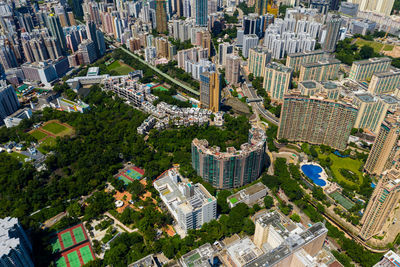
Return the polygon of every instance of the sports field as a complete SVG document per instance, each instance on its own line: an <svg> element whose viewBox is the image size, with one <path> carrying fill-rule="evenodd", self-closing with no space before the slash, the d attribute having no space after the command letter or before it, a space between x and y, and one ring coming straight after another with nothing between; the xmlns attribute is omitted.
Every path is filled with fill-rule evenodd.
<svg viewBox="0 0 400 267"><path fill-rule="evenodd" d="M338 203L348 210L352 208L355 204L351 201L345 197L340 193L336 191L332 193L331 192L330 196L337 201L338 201Z"/></svg>
<svg viewBox="0 0 400 267"><path fill-rule="evenodd" d="M134 69L128 65L119 61L114 61L113 63L108 66L107 65L107 70L111 71L112 70L116 71L119 75L126 75L130 72L134 71Z"/></svg>
<svg viewBox="0 0 400 267"><path fill-rule="evenodd" d="M140 180L143 176L144 175L144 171L141 169L137 167L129 167L121 170L115 177L120 180L122 180L125 184L126 185L130 183L135 180Z"/></svg>
<svg viewBox="0 0 400 267"><path fill-rule="evenodd" d="M53 240L52 246L53 248L53 252L56 248L59 251L63 251L88 239L88 238L85 232L84 233L83 225L81 224L69 228L62 231L57 234L57 239Z"/></svg>
<svg viewBox="0 0 400 267"><path fill-rule="evenodd" d="M63 125L60 124L56 122L52 122L43 126L42 128L47 131L56 135L62 132L67 130L68 128Z"/></svg>
<svg viewBox="0 0 400 267"><path fill-rule="evenodd" d="M159 86L157 86L153 88L153 90L166 91L168 91L168 89L161 85Z"/></svg>
<svg viewBox="0 0 400 267"><path fill-rule="evenodd" d="M46 137L47 135L47 134L39 130L34 130L34 131L30 133L35 139L39 141L40 140Z"/></svg>
<svg viewBox="0 0 400 267"><path fill-rule="evenodd" d="M89 242L85 242L85 243L62 253L62 254L55 262L56 266L59 267L80 267L95 259L95 256L90 246Z"/></svg>

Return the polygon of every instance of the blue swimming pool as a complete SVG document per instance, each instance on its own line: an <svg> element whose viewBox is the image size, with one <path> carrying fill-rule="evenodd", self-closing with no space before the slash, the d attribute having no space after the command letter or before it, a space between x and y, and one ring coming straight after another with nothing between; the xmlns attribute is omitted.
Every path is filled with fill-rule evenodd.
<svg viewBox="0 0 400 267"><path fill-rule="evenodd" d="M320 179L320 173L322 172L322 168L319 166L311 164L306 164L301 167L301 169L305 175L311 179L316 185L321 186L325 186L327 182L322 179Z"/></svg>

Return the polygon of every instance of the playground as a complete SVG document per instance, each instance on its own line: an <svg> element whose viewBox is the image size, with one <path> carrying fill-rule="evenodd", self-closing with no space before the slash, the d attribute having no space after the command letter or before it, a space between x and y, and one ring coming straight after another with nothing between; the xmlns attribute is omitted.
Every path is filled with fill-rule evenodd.
<svg viewBox="0 0 400 267"><path fill-rule="evenodd" d="M54 255L59 255L55 262L57 267L79 267L96 258L89 243L88 237L84 229L82 224L80 224L69 228L68 228L57 233L53 239L52 244L52 251Z"/></svg>
<svg viewBox="0 0 400 267"><path fill-rule="evenodd" d="M139 180L143 177L144 173L144 170L134 166L128 166L126 167L118 172L118 173L115 177L120 180L122 180L125 184L126 185L130 183L135 180Z"/></svg>

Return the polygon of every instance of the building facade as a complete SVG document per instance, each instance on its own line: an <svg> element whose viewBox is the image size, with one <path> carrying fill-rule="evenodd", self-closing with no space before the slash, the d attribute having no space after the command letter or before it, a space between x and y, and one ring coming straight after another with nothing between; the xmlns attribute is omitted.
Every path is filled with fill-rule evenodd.
<svg viewBox="0 0 400 267"><path fill-rule="evenodd" d="M400 124L397 119L393 116L388 116L381 125L379 133L376 138L366 162L364 166L365 171L371 174L380 175L386 170L392 168L396 154L399 148L398 143L398 137L400 133Z"/></svg>
<svg viewBox="0 0 400 267"><path fill-rule="evenodd" d="M392 215L395 209L398 207L400 195L400 171L398 170L392 169L385 172L380 179L369 201L361 221L362 227L358 235L365 240L367 240L373 236L380 234L387 231L388 224L391 224Z"/></svg>
<svg viewBox="0 0 400 267"><path fill-rule="evenodd" d="M293 68L294 73L295 72L300 71L300 68L302 64L307 63L317 62L321 60L324 57L325 53L323 50L316 50L314 51L308 51L304 52L292 53L288 54L286 60L286 66L289 67Z"/></svg>
<svg viewBox="0 0 400 267"><path fill-rule="evenodd" d="M221 86L221 78L219 73L214 71L215 72L205 72L200 75L200 104L201 108L209 109L213 112L218 112L220 108Z"/></svg>
<svg viewBox="0 0 400 267"><path fill-rule="evenodd" d="M272 100L281 102L283 100L283 96L287 93L291 83L292 69L278 63L273 62L266 65L264 79L263 83L263 87L266 91Z"/></svg>
<svg viewBox="0 0 400 267"><path fill-rule="evenodd" d="M1 79L0 84L0 118L2 122L7 116L8 116L12 114L17 111L20 105L15 91L13 87L11 85L7 85L6 81Z"/></svg>
<svg viewBox="0 0 400 267"><path fill-rule="evenodd" d="M261 77L264 75L265 71L266 65L271 62L271 55L266 48L256 47L249 50L249 54L247 62L248 62L248 68L250 73L253 73L254 77Z"/></svg>
<svg viewBox="0 0 400 267"><path fill-rule="evenodd" d="M394 90L400 86L400 70L396 69L390 69L390 70L386 72L376 73L372 76L368 89L369 92L375 94L389 93L394 91Z"/></svg>
<svg viewBox="0 0 400 267"><path fill-rule="evenodd" d="M349 136L357 115L357 109L350 104L337 102L316 97L311 97L291 95L285 95L283 103L280 122L278 130L278 139L286 139L290 141L301 141L319 145L322 144L327 145L339 150L345 150Z"/></svg>
<svg viewBox="0 0 400 267"><path fill-rule="evenodd" d="M323 50L331 53L335 51L336 45L339 39L339 31L341 26L342 20L340 16L338 15L334 15L329 19L327 23L326 34L325 39L322 45Z"/></svg>
<svg viewBox="0 0 400 267"><path fill-rule="evenodd" d="M322 81L333 80L338 78L339 71L341 62L336 59L328 59L324 60L321 60L317 62L303 63L300 68L299 81L311 80L318 81Z"/></svg>
<svg viewBox="0 0 400 267"><path fill-rule="evenodd" d="M349 78L357 81L361 81L366 80L371 78L374 73L384 72L388 71L391 63L391 59L387 57L382 57L378 58L371 58L364 60L357 61L353 62L352 66L350 70Z"/></svg>
<svg viewBox="0 0 400 267"><path fill-rule="evenodd" d="M225 77L228 83L231 84L236 85L239 83L240 79L240 65L241 59L239 56L233 55L229 55L226 60Z"/></svg>
<svg viewBox="0 0 400 267"><path fill-rule="evenodd" d="M197 138L192 141L192 165L198 175L215 187L221 189L237 188L256 180L261 174L266 163L266 156L265 152L266 146L266 139L264 131L258 128L253 127L249 133L249 142L241 145L241 149L237 150L233 147L229 147L226 152L221 152L219 147L209 147L207 140L198 140Z"/></svg>

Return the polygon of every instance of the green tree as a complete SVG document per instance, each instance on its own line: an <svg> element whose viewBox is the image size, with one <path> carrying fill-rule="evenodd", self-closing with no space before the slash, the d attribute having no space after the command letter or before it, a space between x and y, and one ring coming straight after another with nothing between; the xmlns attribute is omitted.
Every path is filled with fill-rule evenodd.
<svg viewBox="0 0 400 267"><path fill-rule="evenodd" d="M274 203L273 199L272 197L267 195L264 199L264 205L266 209L269 209L273 207Z"/></svg>

